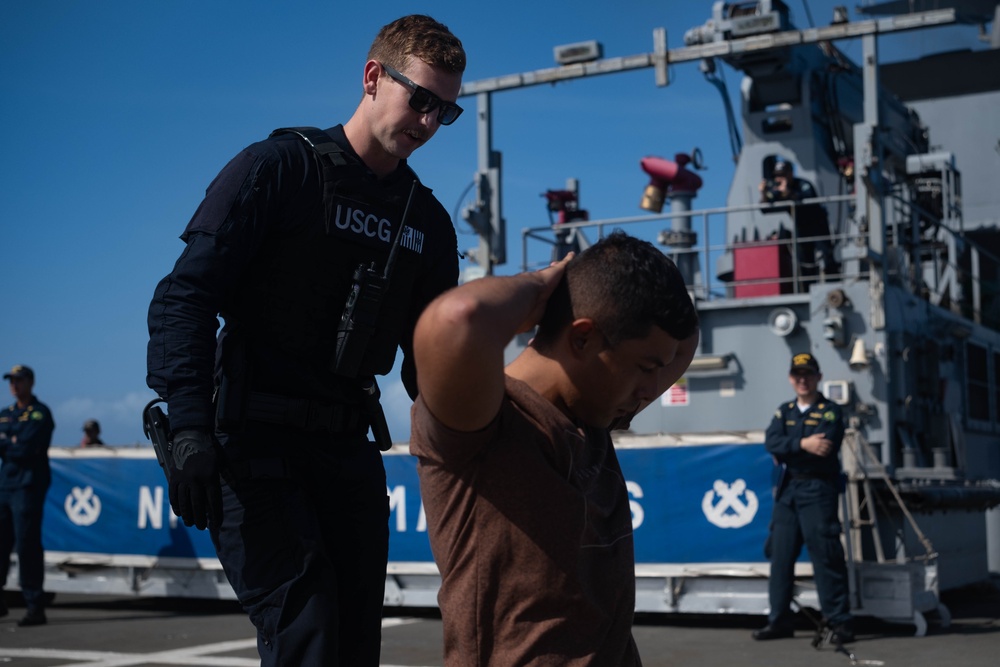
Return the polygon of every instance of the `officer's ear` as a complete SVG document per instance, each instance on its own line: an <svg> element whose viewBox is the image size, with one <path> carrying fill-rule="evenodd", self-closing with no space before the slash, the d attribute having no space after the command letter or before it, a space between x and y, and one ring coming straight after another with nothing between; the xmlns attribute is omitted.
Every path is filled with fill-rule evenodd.
<svg viewBox="0 0 1000 667"><path fill-rule="evenodd" d="M365 95L376 95L378 82L382 72L382 64L375 60L369 60L364 67L363 76L363 87Z"/></svg>

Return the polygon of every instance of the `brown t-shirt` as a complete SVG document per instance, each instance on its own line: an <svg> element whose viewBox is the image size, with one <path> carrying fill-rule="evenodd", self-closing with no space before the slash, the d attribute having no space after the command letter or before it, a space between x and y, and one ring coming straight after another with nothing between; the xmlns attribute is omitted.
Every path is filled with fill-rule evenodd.
<svg viewBox="0 0 1000 667"><path fill-rule="evenodd" d="M524 383L507 377L505 398L497 418L487 427L471 434L450 430L435 419L419 397L412 409L411 453L418 457L418 471L431 548L443 579L438 596L444 627L444 662L447 667L540 666L640 667L641 663L631 632L635 601L634 550L630 508L624 479L609 434L603 429L578 428L558 409Z"/></svg>

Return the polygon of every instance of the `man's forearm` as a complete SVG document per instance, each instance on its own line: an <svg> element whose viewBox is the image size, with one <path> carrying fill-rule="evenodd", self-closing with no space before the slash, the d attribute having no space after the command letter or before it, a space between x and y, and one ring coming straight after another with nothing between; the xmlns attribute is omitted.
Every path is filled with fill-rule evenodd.
<svg viewBox="0 0 1000 667"><path fill-rule="evenodd" d="M536 273L484 278L470 282L458 288L449 296L455 300L453 306L460 315L459 325L468 328L476 339L489 350L503 350L516 334L531 330L540 318L551 290L546 282Z"/></svg>
<svg viewBox="0 0 1000 667"><path fill-rule="evenodd" d="M418 321L414 335L414 353L421 395L431 412L443 423L458 430L474 430L483 426L496 414L504 394L504 350L515 334L532 329L541 318L548 300L563 276L566 260L540 271L512 276L477 279L447 292L430 304Z"/></svg>

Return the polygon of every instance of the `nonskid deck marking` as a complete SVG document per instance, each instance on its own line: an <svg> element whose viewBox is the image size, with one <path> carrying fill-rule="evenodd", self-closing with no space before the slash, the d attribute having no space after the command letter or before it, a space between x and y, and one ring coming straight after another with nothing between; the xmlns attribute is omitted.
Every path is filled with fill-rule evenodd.
<svg viewBox="0 0 1000 667"><path fill-rule="evenodd" d="M131 653L96 651L81 651L33 648L21 649L0 649L0 657L39 659L53 660L58 659L74 661L54 667L126 667L153 664L184 665L212 667L259 667L259 659L232 657L213 657L204 654L214 652L238 650L256 647L256 639L251 639L218 643L174 650L146 653Z"/></svg>
<svg viewBox="0 0 1000 667"><path fill-rule="evenodd" d="M7 649L0 647L0 660L7 658L22 658L44 660L68 660L72 662L53 667L132 667L151 664L186 665L198 667L259 667L259 659L224 656L212 656L208 654L249 649L256 647L256 638L235 640L148 653L131 653L108 651L44 649L40 648ZM382 621L382 628L398 627L416 622L420 619L402 618L387 618ZM394 665L381 665L381 667L405 667Z"/></svg>
<svg viewBox="0 0 1000 667"><path fill-rule="evenodd" d="M188 665L203 667L260 667L259 659L231 657L210 657L202 655L190 655L182 656L173 651L145 654L131 654L111 652L40 649L0 649L0 658L22 658L44 660L60 659L73 661L56 667L126 667L151 664ZM240 646L223 650L233 650L255 646L257 640L243 640L238 642L226 642ZM418 667L383 664L379 667ZM196 650L203 647L195 647L189 650Z"/></svg>

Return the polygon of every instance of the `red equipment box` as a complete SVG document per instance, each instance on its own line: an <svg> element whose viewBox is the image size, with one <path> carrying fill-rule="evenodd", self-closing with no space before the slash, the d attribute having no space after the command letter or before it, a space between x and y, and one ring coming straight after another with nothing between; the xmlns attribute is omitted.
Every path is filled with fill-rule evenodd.
<svg viewBox="0 0 1000 667"><path fill-rule="evenodd" d="M791 273L791 265L788 246L765 243L738 244L734 249L734 281L738 284L734 285L734 297L739 298L779 295L792 292ZM767 279L772 281L747 284L739 284L743 281L763 281Z"/></svg>

